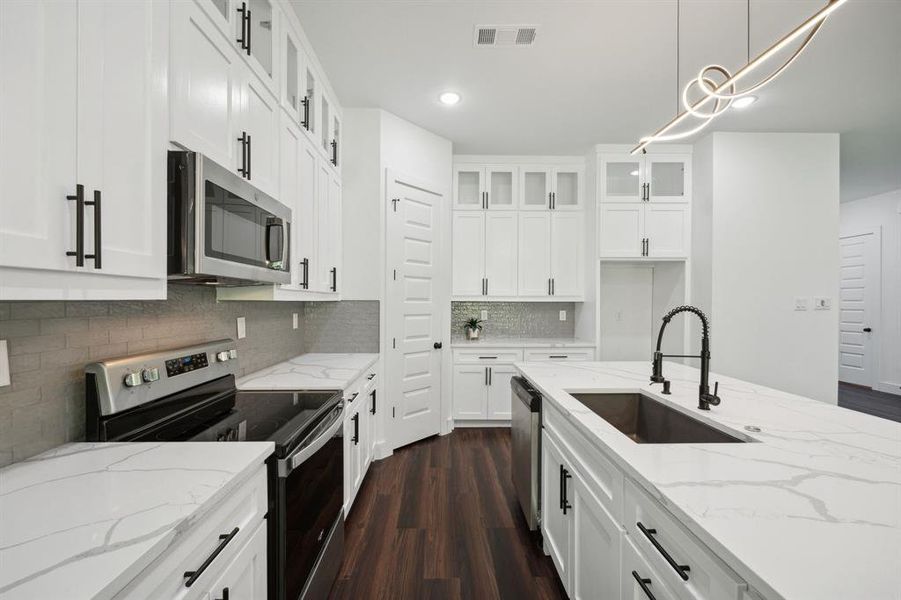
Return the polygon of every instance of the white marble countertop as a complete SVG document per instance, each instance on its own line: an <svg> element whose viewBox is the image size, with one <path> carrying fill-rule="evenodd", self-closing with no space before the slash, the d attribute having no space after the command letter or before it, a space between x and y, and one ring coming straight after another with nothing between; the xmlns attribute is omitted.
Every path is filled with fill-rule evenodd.
<svg viewBox="0 0 901 600"><path fill-rule="evenodd" d="M237 387L241 390L344 390L378 360L379 354L342 354L308 353L247 375L237 380Z"/></svg>
<svg viewBox="0 0 901 600"><path fill-rule="evenodd" d="M274 450L272 442L251 442L239 443L170 442L164 443L76 443L62 446L0 470L0 599L85 599L110 598L160 555L200 518L249 478Z"/></svg>
<svg viewBox="0 0 901 600"><path fill-rule="evenodd" d="M663 372L672 382L672 396L660 395L661 385L649 385L650 362L518 363L517 368L609 457L661 503L753 587L770 599L803 600L898 600L901 596L901 424L711 373L711 383L718 381L722 404L707 411L697 410L698 369L666 362ZM566 392L593 391L629 392L640 391L722 429L730 429L761 443L713 444L636 444ZM745 426L761 427L760 433L747 433Z"/></svg>
<svg viewBox="0 0 901 600"><path fill-rule="evenodd" d="M546 347L550 348L557 347L595 347L595 342L582 339L563 337L545 338L504 336L479 338L478 340L469 340L461 336L451 336L451 347L530 347L539 348Z"/></svg>

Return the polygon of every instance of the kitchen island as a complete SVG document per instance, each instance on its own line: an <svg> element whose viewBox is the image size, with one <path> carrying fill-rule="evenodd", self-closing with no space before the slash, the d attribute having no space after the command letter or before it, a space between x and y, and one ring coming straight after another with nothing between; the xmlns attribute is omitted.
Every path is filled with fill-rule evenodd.
<svg viewBox="0 0 901 600"><path fill-rule="evenodd" d="M722 404L707 411L698 410L698 369L668 362L662 371L672 382L672 395L663 395L661 384L649 384L650 362L579 363L517 363L517 370L542 394L545 450L551 445L551 462L545 461L542 529L565 585L578 587L578 526L570 526L569 552L559 540L567 511L556 509L569 503L570 470L583 471L606 514L620 528L621 546L622 597L629 597L626 586L636 584L661 597L736 598L870 600L898 600L901 589L901 424L712 373L711 383L718 381ZM570 394L579 392L640 393L740 439L737 443L637 444ZM642 558L633 561L661 574L659 581L625 565L637 549ZM679 525L667 533L665 522L673 518ZM562 482L558 488L556 460L561 455L559 471ZM720 575L729 585L710 584ZM691 556L690 549L697 547L704 556ZM660 520L649 530L647 520Z"/></svg>

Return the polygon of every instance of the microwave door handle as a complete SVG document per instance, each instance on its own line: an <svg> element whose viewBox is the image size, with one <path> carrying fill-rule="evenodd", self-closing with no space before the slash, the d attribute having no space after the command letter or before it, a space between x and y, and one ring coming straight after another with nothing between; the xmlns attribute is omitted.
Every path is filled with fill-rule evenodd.
<svg viewBox="0 0 901 600"><path fill-rule="evenodd" d="M278 461L278 468L279 476L284 477L291 473L291 472L319 450L332 438L333 438L343 425L343 418L344 411L343 402L334 409L330 418L332 422L328 428L319 436L314 440L305 446L300 447L287 457Z"/></svg>
<svg viewBox="0 0 901 600"><path fill-rule="evenodd" d="M275 221L267 224L266 227L266 260L270 263L274 262L273 257L276 253L273 252L273 230L278 229L278 237L277 240L280 248L277 259L283 263L286 251L286 245L284 242L284 224L280 221Z"/></svg>

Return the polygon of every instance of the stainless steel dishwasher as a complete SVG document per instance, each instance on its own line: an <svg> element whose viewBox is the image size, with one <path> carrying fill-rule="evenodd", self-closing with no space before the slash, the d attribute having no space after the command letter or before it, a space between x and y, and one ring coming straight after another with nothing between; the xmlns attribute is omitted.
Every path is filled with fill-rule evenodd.
<svg viewBox="0 0 901 600"><path fill-rule="evenodd" d="M519 376L511 378L513 400L512 405L512 477L517 496L530 530L536 530L538 526L540 505L541 421L541 395L525 379Z"/></svg>

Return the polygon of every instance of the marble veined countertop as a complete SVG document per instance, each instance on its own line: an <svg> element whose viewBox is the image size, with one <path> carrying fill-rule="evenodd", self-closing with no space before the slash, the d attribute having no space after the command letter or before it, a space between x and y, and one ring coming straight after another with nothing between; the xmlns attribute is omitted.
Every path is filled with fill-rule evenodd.
<svg viewBox="0 0 901 600"><path fill-rule="evenodd" d="M275 448L270 441L221 444L200 442L168 443L76 443L62 446L0 470L0 596L3 600L26 599L63 599L70 600L110 598L162 554L199 519L242 484L260 467Z"/></svg>
<svg viewBox="0 0 901 600"><path fill-rule="evenodd" d="M672 382L672 396L660 395L661 385L649 385L650 362L518 363L517 368L601 450L653 496L746 581L770 600L898 600L901 596L901 424L727 377L711 374L711 384L718 380L721 405L704 412L697 409L698 369L668 362L662 371ZM754 439L761 443L637 445L567 393L578 391L642 392L710 424ZM746 426L760 427L761 432L748 433Z"/></svg>
<svg viewBox="0 0 901 600"><path fill-rule="evenodd" d="M340 354L310 353L301 355L245 376L237 380L237 387L241 390L344 390L378 360L379 354Z"/></svg>
<svg viewBox="0 0 901 600"><path fill-rule="evenodd" d="M541 348L546 347L550 348L559 347L595 347L594 342L576 338L560 337L546 338L504 336L479 338L478 340L468 340L464 337L455 335L451 340L451 347L522 347Z"/></svg>

